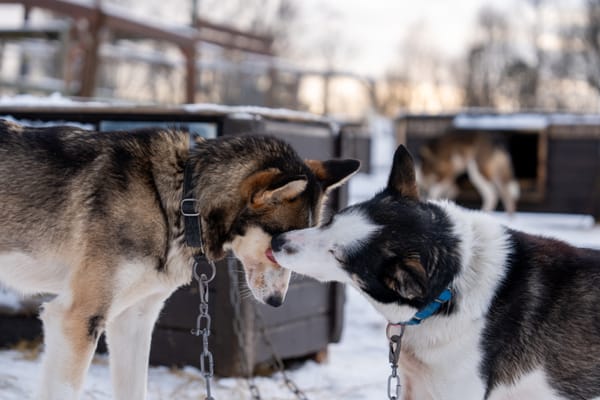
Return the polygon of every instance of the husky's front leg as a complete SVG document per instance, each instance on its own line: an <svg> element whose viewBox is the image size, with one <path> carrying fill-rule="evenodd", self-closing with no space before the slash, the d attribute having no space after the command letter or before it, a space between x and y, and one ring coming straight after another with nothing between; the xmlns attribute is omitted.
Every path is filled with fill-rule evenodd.
<svg viewBox="0 0 600 400"><path fill-rule="evenodd" d="M44 327L44 333L45 349L43 359L42 383L36 398L46 400L63 400L78 399L85 375L89 367L103 323L103 317L100 309L94 309L95 305L82 299L78 299L73 295L68 298L60 296L45 304L41 317Z"/></svg>
<svg viewBox="0 0 600 400"><path fill-rule="evenodd" d="M165 300L169 294L159 294L147 298L128 308L107 323L107 339L114 396L115 400L142 400L146 398L148 367L151 339L153 328Z"/></svg>

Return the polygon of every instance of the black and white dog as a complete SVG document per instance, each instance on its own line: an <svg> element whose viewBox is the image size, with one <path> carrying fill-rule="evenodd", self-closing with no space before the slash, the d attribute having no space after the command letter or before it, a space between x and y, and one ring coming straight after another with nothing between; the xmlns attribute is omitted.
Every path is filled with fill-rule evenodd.
<svg viewBox="0 0 600 400"><path fill-rule="evenodd" d="M399 364L402 373L403 399L494 399L600 399L600 251L576 248L556 240L533 236L506 228L484 213L463 209L450 202L419 201L413 161L407 150L401 146L396 152L387 187L369 201L346 208L321 227L291 231L272 238L273 256L282 266L323 281L345 282L359 290L390 323L405 325ZM428 318L420 321L427 312L436 301L445 303ZM450 300L439 298L450 294Z"/></svg>

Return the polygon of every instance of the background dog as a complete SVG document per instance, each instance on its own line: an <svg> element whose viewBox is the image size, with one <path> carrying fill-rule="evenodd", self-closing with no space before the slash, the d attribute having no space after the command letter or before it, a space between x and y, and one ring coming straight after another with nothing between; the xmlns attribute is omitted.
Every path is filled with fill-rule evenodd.
<svg viewBox="0 0 600 400"><path fill-rule="evenodd" d="M455 199L459 191L455 181L460 175L465 174L481 196L482 200L482 210L491 211L495 209L500 198L505 210L510 214L514 213L519 195L519 186L514 177L510 155L501 147L493 144L492 140L487 136L480 133L463 132L440 136L430 141L423 146L419 152L421 164L418 173L418 181L425 197L432 199Z"/></svg>
<svg viewBox="0 0 600 400"><path fill-rule="evenodd" d="M403 398L407 400L452 399L468 400L549 399L600 399L600 251L572 247L560 241L533 236L503 227L486 214L460 208L449 202L424 202L419 200L413 161L406 149L401 146L396 152L387 187L369 201L346 208L320 227L294 231L274 237L272 243L275 258L282 266L323 281L345 282L359 290L390 323L405 325L399 362L404 386ZM413 326L417 312L426 311L448 289L453 296L428 318Z"/></svg>
<svg viewBox="0 0 600 400"><path fill-rule="evenodd" d="M77 398L100 333L106 330L115 399L144 399L146 392L147 367L152 329L164 302L175 289L191 280L194 249L185 246L182 216L180 210L184 166L191 163L194 196L197 200L206 256L214 260L221 258L229 247L243 263L248 284L257 299L272 305L282 304L291 272L282 269L269 258L271 236L287 230L310 226L317 222L325 193L345 180L359 168L358 160L304 161L285 142L269 137L230 137L212 140L195 139L193 144L188 133L176 130L147 129L130 132L90 132L71 127L27 128L0 120L0 281L24 293L49 293L57 296L43 306L45 348L42 383L38 398L63 400Z"/></svg>

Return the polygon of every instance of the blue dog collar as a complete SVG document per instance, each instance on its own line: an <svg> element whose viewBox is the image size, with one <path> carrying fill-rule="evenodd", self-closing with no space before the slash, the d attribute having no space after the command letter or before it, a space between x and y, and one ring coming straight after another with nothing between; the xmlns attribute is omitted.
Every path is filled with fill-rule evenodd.
<svg viewBox="0 0 600 400"><path fill-rule="evenodd" d="M392 325L398 325L411 326L418 325L424 320L430 317L438 311L442 305L446 303L451 300L452 296L452 290L448 287L435 299L430 303L422 309L417 312L411 319L405 322L401 322Z"/></svg>

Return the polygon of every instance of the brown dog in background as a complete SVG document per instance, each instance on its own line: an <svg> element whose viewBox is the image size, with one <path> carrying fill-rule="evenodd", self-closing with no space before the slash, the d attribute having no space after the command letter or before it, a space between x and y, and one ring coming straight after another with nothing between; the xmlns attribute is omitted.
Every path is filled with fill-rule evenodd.
<svg viewBox="0 0 600 400"><path fill-rule="evenodd" d="M500 198L505 210L510 214L515 212L520 190L514 175L510 156L505 149L494 144L489 136L478 133L455 133L441 136L430 141L423 146L419 152L421 165L417 173L420 188L425 197L433 199L447 198L454 199L458 194L458 189L455 182L460 175L465 174L482 197L482 210L491 211L495 209Z"/></svg>

